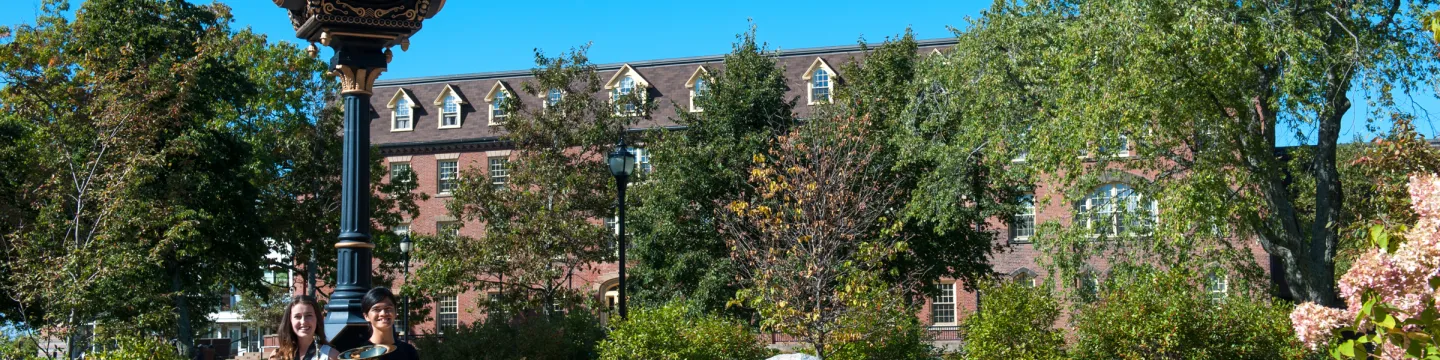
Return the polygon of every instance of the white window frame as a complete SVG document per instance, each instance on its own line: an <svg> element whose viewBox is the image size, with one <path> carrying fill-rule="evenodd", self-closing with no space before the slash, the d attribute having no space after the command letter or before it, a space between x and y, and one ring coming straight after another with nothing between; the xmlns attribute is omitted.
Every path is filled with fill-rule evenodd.
<svg viewBox="0 0 1440 360"><path fill-rule="evenodd" d="M508 184L510 175L509 172L509 158L506 156L489 156L487 159L487 178L493 188L498 189L502 188Z"/></svg>
<svg viewBox="0 0 1440 360"><path fill-rule="evenodd" d="M817 105L834 103L835 85L839 78L838 73L821 58L817 57L806 70L802 75L807 91L806 97L808 105ZM823 87L826 91L824 101L816 101L815 89ZM825 84L822 86L817 86L820 79L816 79L815 75L819 74L823 71Z"/></svg>
<svg viewBox="0 0 1440 360"><path fill-rule="evenodd" d="M403 162L397 162L399 161L389 163L389 172L390 180L393 184L396 180L396 178L399 174L397 172L398 168L403 167L405 171L407 171L414 175L413 168L409 161Z"/></svg>
<svg viewBox="0 0 1440 360"><path fill-rule="evenodd" d="M542 100L542 108L547 110L551 107L557 105L561 101L563 101L565 95L563 90L557 88L553 88L546 91Z"/></svg>
<svg viewBox="0 0 1440 360"><path fill-rule="evenodd" d="M405 89L398 89L386 106L391 110L390 128L392 132L413 131L416 121L415 110L418 106L418 104ZM403 117L406 127L397 126Z"/></svg>
<svg viewBox="0 0 1440 360"><path fill-rule="evenodd" d="M604 89L608 91L614 114L618 116L632 116L639 115L642 109L636 104L617 104L620 97L637 92L639 98L642 103L648 99L648 90L651 84L629 65L625 63L605 84ZM627 83L631 85L627 91L625 87Z"/></svg>
<svg viewBox="0 0 1440 360"><path fill-rule="evenodd" d="M698 97L703 96L709 93L709 77L708 70L704 67L700 65L686 82L684 86L689 90L690 98L689 112L703 112L703 108L698 105L696 101Z"/></svg>
<svg viewBox="0 0 1440 360"><path fill-rule="evenodd" d="M439 111L440 115L437 120L438 129L452 129L461 128L463 124L464 106L467 102L462 95L451 86L448 83L442 90L433 103Z"/></svg>
<svg viewBox="0 0 1440 360"><path fill-rule="evenodd" d="M442 159L437 161L437 165L436 169L437 173L436 189L438 194L445 195L452 193L454 189L458 188L459 172L459 163L458 159ZM447 163L453 165L453 170L447 178L446 174Z"/></svg>
<svg viewBox="0 0 1440 360"><path fill-rule="evenodd" d="M931 309L930 313L932 326L957 326L959 322L958 292L955 281L941 281L936 285L940 292L931 300ZM948 310L948 321L942 321L940 310ZM948 293L948 301L941 301L947 298Z"/></svg>
<svg viewBox="0 0 1440 360"><path fill-rule="evenodd" d="M455 329L458 325L458 296L454 295L443 295L437 297L436 308L437 308L436 325L436 332L443 333L445 329Z"/></svg>
<svg viewBox="0 0 1440 360"><path fill-rule="evenodd" d="M503 81L497 81L486 95L485 99L489 125L492 126L502 125L505 119L511 115L505 107L506 103L515 100L514 92L510 90L507 84Z"/></svg>
<svg viewBox="0 0 1440 360"><path fill-rule="evenodd" d="M454 221L436 221L436 235L438 236L449 235L453 237L458 237L463 226L462 222ZM444 233L449 231L449 234Z"/></svg>
<svg viewBox="0 0 1440 360"><path fill-rule="evenodd" d="M1135 233L1135 227L1147 225L1153 226L1158 223L1158 202L1145 196L1126 184L1115 182L1101 185L1085 196L1081 203L1080 211L1083 223L1094 235L1117 236L1123 234ZM1129 223L1130 220L1137 220L1141 210L1149 212L1150 224ZM1097 225L1108 225L1110 229L1096 229ZM1104 219L1109 224L1102 224L1100 219Z"/></svg>
<svg viewBox="0 0 1440 360"><path fill-rule="evenodd" d="M1011 228L1011 238L1012 242L1021 243L1026 243L1030 242L1035 233L1036 215L1036 207L1033 193L1019 197L1019 201L1023 210L1012 217Z"/></svg>
<svg viewBox="0 0 1440 360"><path fill-rule="evenodd" d="M1214 270L1207 275L1206 282L1206 293L1207 297L1214 301L1221 302L1228 298L1229 282L1228 275L1219 270Z"/></svg>

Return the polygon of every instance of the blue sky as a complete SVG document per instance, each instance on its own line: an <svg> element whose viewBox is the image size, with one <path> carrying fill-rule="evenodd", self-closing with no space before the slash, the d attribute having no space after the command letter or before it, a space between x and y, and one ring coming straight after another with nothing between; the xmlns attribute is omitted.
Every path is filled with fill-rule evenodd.
<svg viewBox="0 0 1440 360"><path fill-rule="evenodd" d="M409 52L397 52L383 79L495 71L530 69L533 65L533 49L538 48L552 55L589 42L592 63L608 63L728 53L736 34L746 31L749 18L757 25L759 38L775 48L786 49L853 44L860 38L876 43L912 27L920 40L952 36L949 26L965 27L967 17L977 17L990 5L990 0L910 1L894 6L876 6L873 1L832 1L820 6L799 3L766 1L731 1L726 4L680 1L658 1L641 5L625 2L577 1L549 1L542 4L525 1L486 2L463 0L451 0L437 17L426 22L425 28L412 38ZM231 0L226 3L233 8L236 28L250 27L276 41L296 41L286 13L267 0ZM41 0L0 0L0 24L10 25L34 21ZM1440 103L1430 90L1416 96L1417 129L1433 139L1438 131L1424 109L1435 109L1440 117ZM1340 140L1348 142L1357 135L1370 135L1362 122L1347 121ZM1350 118L1368 110L1356 92ZM1291 136L1281 136L1280 144L1295 144ZM1378 124L1379 131L1387 131L1389 124Z"/></svg>

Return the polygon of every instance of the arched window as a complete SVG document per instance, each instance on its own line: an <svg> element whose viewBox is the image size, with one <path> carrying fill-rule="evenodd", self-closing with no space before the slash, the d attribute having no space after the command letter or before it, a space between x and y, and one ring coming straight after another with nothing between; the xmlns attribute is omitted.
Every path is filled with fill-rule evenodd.
<svg viewBox="0 0 1440 360"><path fill-rule="evenodd" d="M1222 270L1217 269L1209 272L1206 279L1206 295L1212 300L1218 302L1223 302L1228 295L1228 275Z"/></svg>
<svg viewBox="0 0 1440 360"><path fill-rule="evenodd" d="M1080 205L1080 215L1084 223L1094 234L1112 236L1133 232L1148 233L1156 218L1158 204L1153 200L1149 200L1125 184L1115 183L1101 186L1084 198Z"/></svg>
<svg viewBox="0 0 1440 360"><path fill-rule="evenodd" d="M811 97L810 102L815 103L830 102L830 74L824 69L816 69L811 76Z"/></svg>
<svg viewBox="0 0 1440 360"><path fill-rule="evenodd" d="M460 106L461 102L459 97L453 93L446 96L444 100L441 127L458 127L460 124Z"/></svg>
<svg viewBox="0 0 1440 360"><path fill-rule="evenodd" d="M412 129L412 106L408 99L402 96L396 103L395 109L393 129Z"/></svg>
<svg viewBox="0 0 1440 360"><path fill-rule="evenodd" d="M505 109L505 103L507 99L507 93L503 91L496 93L491 104L492 119L502 118L507 116Z"/></svg>
<svg viewBox="0 0 1440 360"><path fill-rule="evenodd" d="M1079 297L1081 301L1087 302L1091 302L1099 299L1101 283L1097 273L1092 270L1087 270L1079 275L1076 286L1076 293Z"/></svg>
<svg viewBox="0 0 1440 360"><path fill-rule="evenodd" d="M545 101L545 105L547 108L559 104L562 99L563 95L560 89L556 88L548 89L547 96Z"/></svg>
<svg viewBox="0 0 1440 360"><path fill-rule="evenodd" d="M612 94L612 98L616 101L622 101L625 103L621 107L622 114L632 114L636 113L637 107L632 101L626 101L622 98L633 93L635 89L635 82L633 78L629 77L625 77L620 80L619 85L615 88Z"/></svg>
<svg viewBox="0 0 1440 360"><path fill-rule="evenodd" d="M1012 272L1010 276L1011 280L1020 285L1030 288L1037 286L1038 278L1037 274L1027 268L1021 268Z"/></svg>

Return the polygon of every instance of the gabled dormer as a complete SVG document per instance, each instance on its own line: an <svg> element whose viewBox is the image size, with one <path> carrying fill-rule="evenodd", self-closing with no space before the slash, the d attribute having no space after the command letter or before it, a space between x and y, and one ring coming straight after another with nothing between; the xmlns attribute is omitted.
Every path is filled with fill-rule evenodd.
<svg viewBox="0 0 1440 360"><path fill-rule="evenodd" d="M645 79L629 65L625 64L605 83L604 88L609 91L611 103L616 103L624 96L634 93L638 95L640 102L644 102L648 96L649 82ZM624 104L616 104L616 113L620 115L633 115L638 113L639 109L637 104L633 103L626 103Z"/></svg>
<svg viewBox="0 0 1440 360"><path fill-rule="evenodd" d="M706 95L709 91L709 78L708 70L702 65L695 70L685 83L686 88L689 89L690 97L690 103L689 110L692 112L700 112L704 110L696 103L698 97Z"/></svg>
<svg viewBox="0 0 1440 360"><path fill-rule="evenodd" d="M434 105L441 110L441 114L439 118L439 129L443 129L460 128L462 123L462 106L469 103L464 96L451 85L447 84L434 101Z"/></svg>
<svg viewBox="0 0 1440 360"><path fill-rule="evenodd" d="M503 124L503 120L509 116L509 108L506 103L514 98L514 93L504 81L497 81L486 94L484 100L488 103L489 125L492 126Z"/></svg>
<svg viewBox="0 0 1440 360"><path fill-rule="evenodd" d="M802 75L802 79L806 82L808 105L814 105L828 103L832 103L835 84L839 79L839 77L832 67L821 58L817 57Z"/></svg>
<svg viewBox="0 0 1440 360"><path fill-rule="evenodd" d="M386 105L391 111L391 118L390 123L392 132L401 131L413 131L414 125L414 118L415 108L418 107L418 103L411 94L403 88L399 88Z"/></svg>

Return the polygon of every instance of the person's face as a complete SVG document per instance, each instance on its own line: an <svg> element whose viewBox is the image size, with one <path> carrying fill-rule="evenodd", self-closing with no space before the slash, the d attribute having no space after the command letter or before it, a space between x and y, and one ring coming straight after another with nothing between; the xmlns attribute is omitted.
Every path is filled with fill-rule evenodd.
<svg viewBox="0 0 1440 360"><path fill-rule="evenodd" d="M299 337L304 338L313 337L317 320L317 316L313 307L307 304L301 304L292 307L289 315L293 332Z"/></svg>
<svg viewBox="0 0 1440 360"><path fill-rule="evenodd" d="M393 302L389 300L384 300L372 306L370 310L364 315L367 321L369 321L374 328L388 329L392 328L395 317L397 313L396 308Z"/></svg>

